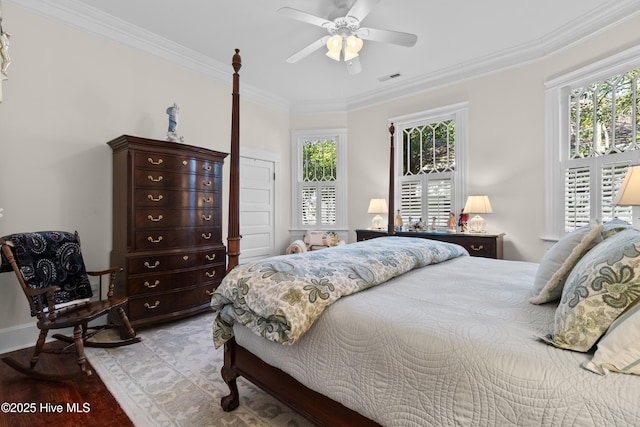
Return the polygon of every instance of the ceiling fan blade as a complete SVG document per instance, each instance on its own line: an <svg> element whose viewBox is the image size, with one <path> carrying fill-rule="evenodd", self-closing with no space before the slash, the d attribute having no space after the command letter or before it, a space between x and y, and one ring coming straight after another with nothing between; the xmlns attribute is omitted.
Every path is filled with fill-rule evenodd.
<svg viewBox="0 0 640 427"><path fill-rule="evenodd" d="M361 21L369 14L374 7L378 4L380 0L357 0L346 15L347 17L351 16Z"/></svg>
<svg viewBox="0 0 640 427"><path fill-rule="evenodd" d="M395 31L370 28L360 28L357 32L358 37L367 40L394 44L409 47L414 46L417 41L417 35L409 33Z"/></svg>
<svg viewBox="0 0 640 427"><path fill-rule="evenodd" d="M348 61L346 61L347 70L350 75L354 75L360 73L362 70L361 64L358 56Z"/></svg>
<svg viewBox="0 0 640 427"><path fill-rule="evenodd" d="M295 9L288 7L281 7L277 12L294 19L321 27L328 28L326 27L334 24L332 22L320 17Z"/></svg>
<svg viewBox="0 0 640 427"><path fill-rule="evenodd" d="M317 40L299 51L291 56L286 60L289 63L293 63L297 62L315 51L320 48L326 45L326 43L330 36L327 35Z"/></svg>

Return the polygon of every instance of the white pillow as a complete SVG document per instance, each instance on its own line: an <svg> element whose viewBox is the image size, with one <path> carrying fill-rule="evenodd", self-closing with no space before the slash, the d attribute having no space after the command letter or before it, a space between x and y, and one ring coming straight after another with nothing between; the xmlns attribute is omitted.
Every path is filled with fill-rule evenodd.
<svg viewBox="0 0 640 427"><path fill-rule="evenodd" d="M590 361L586 361L581 365L588 370L603 375L610 371L640 375L640 299L634 303L635 305L626 311L614 321L606 333L597 345L597 350Z"/></svg>
<svg viewBox="0 0 640 427"><path fill-rule="evenodd" d="M603 230L603 224L578 228L563 237L545 253L534 278L534 296L529 301L534 304L541 304L558 300L562 294L564 284L575 264L593 247L602 240L601 234Z"/></svg>

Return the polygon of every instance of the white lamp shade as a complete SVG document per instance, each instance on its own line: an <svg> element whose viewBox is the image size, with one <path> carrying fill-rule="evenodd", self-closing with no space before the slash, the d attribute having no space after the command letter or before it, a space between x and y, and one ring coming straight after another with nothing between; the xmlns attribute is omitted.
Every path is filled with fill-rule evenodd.
<svg viewBox="0 0 640 427"><path fill-rule="evenodd" d="M373 214L379 214L388 213L388 208L386 202L386 200L382 198L372 198L369 205L368 209L368 213Z"/></svg>
<svg viewBox="0 0 640 427"><path fill-rule="evenodd" d="M624 180L616 195L614 202L615 205L640 205L640 166L630 166L627 170Z"/></svg>
<svg viewBox="0 0 640 427"><path fill-rule="evenodd" d="M470 214L473 213L477 214L482 213L492 213L492 208L488 196L484 195L477 196L468 196L464 209L464 213Z"/></svg>

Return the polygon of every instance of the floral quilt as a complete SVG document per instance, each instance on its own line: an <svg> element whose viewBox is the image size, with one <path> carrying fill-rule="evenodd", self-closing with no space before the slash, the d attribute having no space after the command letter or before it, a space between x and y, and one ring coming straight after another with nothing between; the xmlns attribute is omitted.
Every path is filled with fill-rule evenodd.
<svg viewBox="0 0 640 427"><path fill-rule="evenodd" d="M468 254L461 246L427 239L389 236L316 251L274 257L238 266L228 273L212 297L211 306L216 313L213 328L214 344L216 349L233 336L233 326L237 321L267 339L283 344L292 344L306 331L328 306L340 298L385 282L415 268L437 263Z"/></svg>

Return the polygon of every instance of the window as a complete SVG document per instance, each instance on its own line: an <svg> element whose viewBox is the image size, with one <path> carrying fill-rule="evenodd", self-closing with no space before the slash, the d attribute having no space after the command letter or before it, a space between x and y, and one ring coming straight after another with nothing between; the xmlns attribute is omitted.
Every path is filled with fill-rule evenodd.
<svg viewBox="0 0 640 427"><path fill-rule="evenodd" d="M466 150L466 127L467 107L465 103L393 119L396 128L395 141L395 153L397 177L395 207L399 209L404 223L421 221L432 225L434 218L437 226L446 227L450 212L456 213L462 210L466 191L466 161L464 154Z"/></svg>
<svg viewBox="0 0 640 427"><path fill-rule="evenodd" d="M604 222L617 218L633 223L636 216L631 206L614 206L613 201L616 193L623 180L628 166L640 163L640 53L636 48L636 53L626 53L551 82L547 86L547 126L550 135L547 139L548 152L552 154L547 160L547 168L550 178L547 183L548 212L547 223L547 234L554 239L594 220Z"/></svg>
<svg viewBox="0 0 640 427"><path fill-rule="evenodd" d="M346 189L346 177L344 171L346 160L346 130L326 130L322 131L292 131L292 156L293 190L292 207L293 229L346 229L347 216Z"/></svg>

